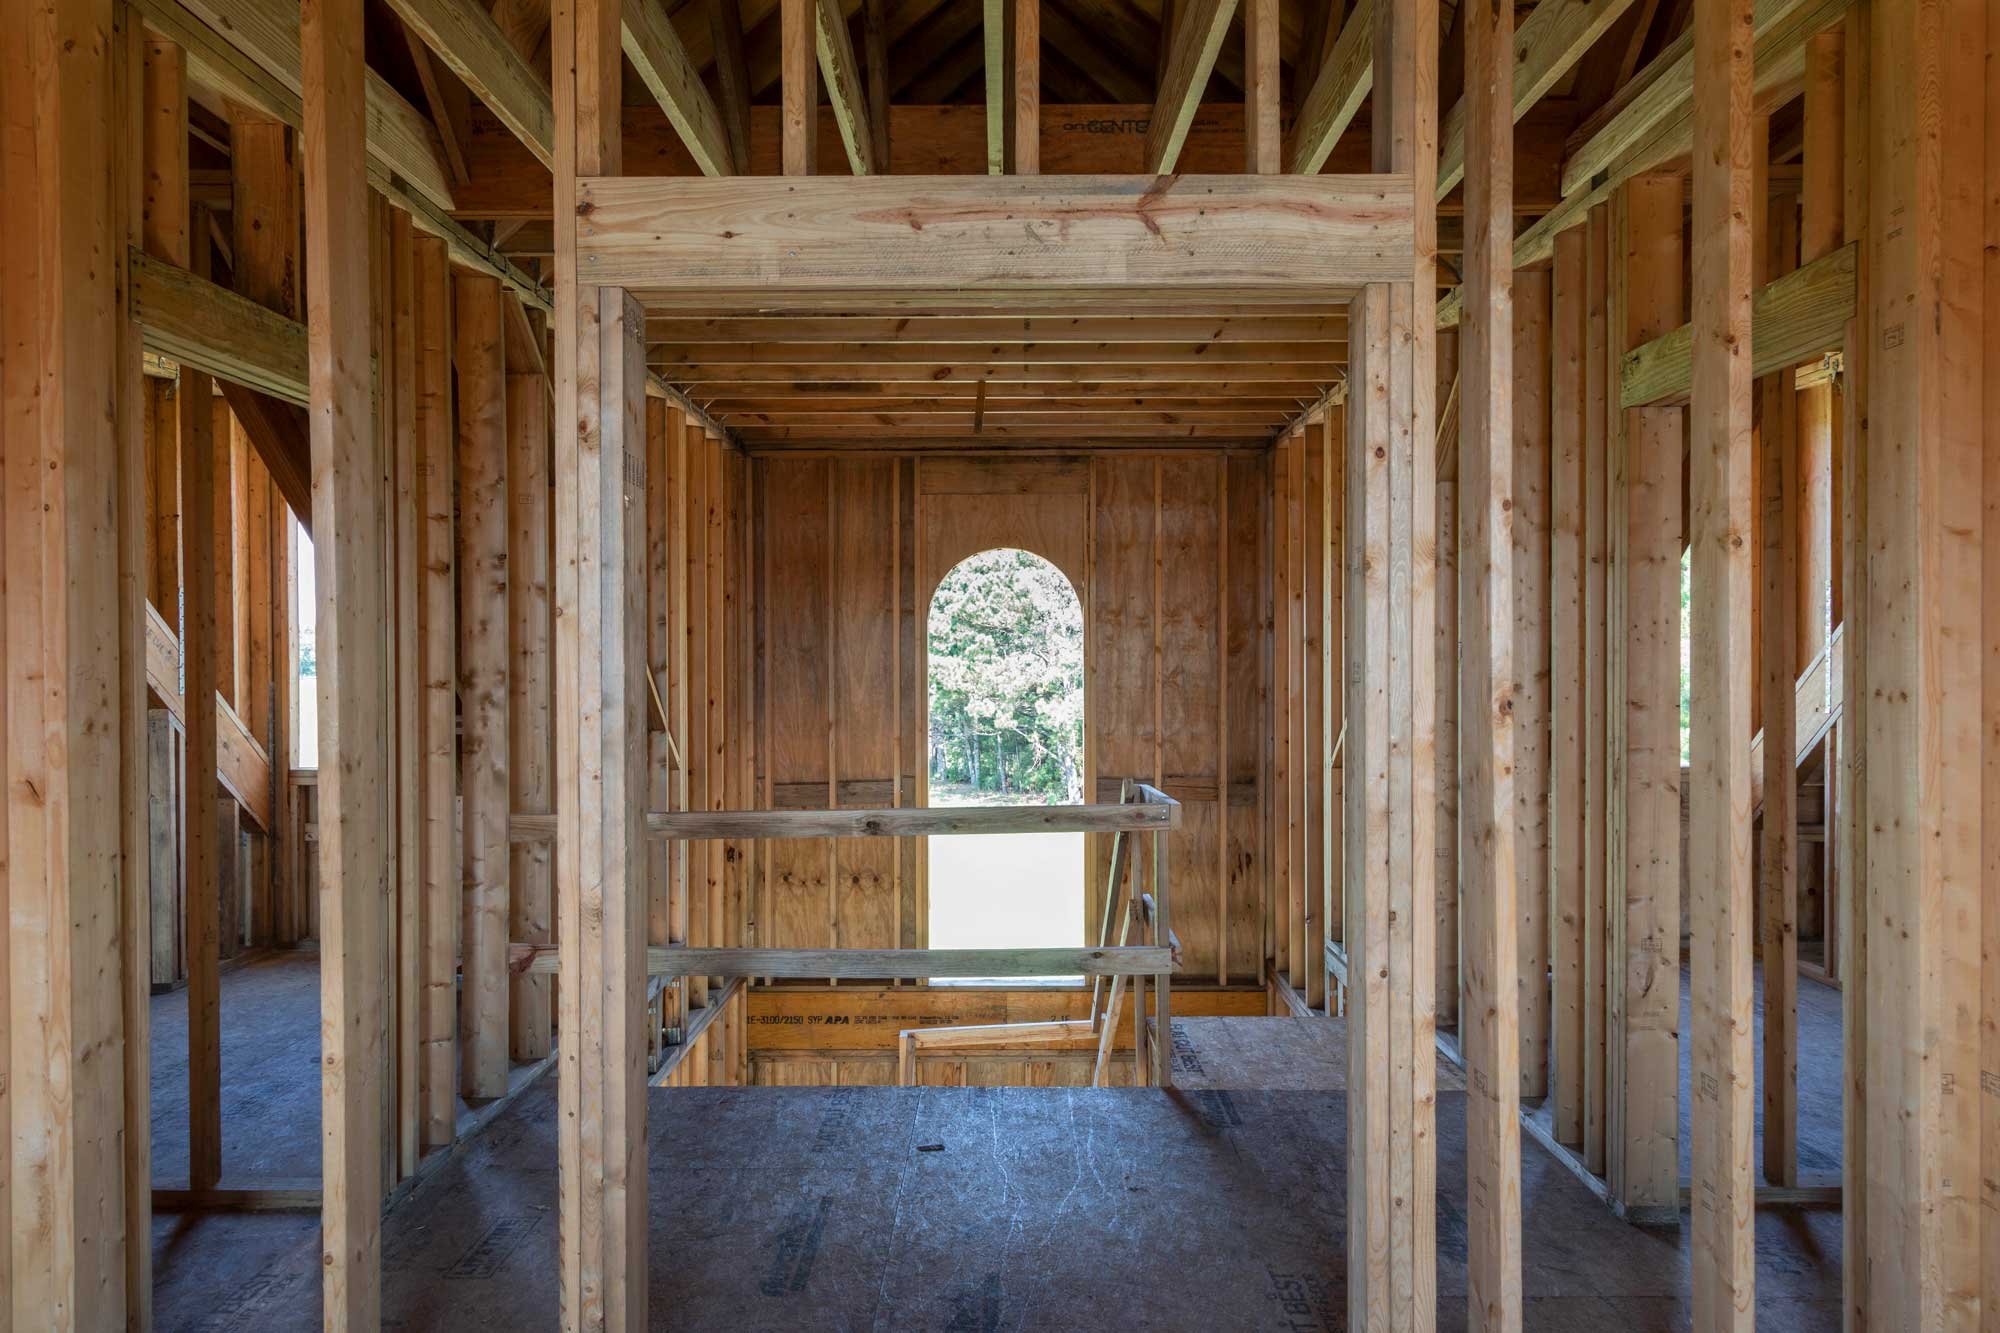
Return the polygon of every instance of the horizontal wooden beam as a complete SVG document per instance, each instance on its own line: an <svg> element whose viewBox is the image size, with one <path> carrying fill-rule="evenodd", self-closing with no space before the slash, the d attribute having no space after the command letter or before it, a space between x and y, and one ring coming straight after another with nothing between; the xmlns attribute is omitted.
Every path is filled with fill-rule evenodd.
<svg viewBox="0 0 2000 1333"><path fill-rule="evenodd" d="M1771 374L1840 347L1855 311L1858 243L1852 242L1767 284L1752 296L1752 364L1755 377ZM1628 408L1686 399L1691 385L1691 325L1683 325L1631 351L1621 359L1619 406Z"/></svg>
<svg viewBox="0 0 2000 1333"><path fill-rule="evenodd" d="M692 368L657 367L661 372L682 385L696 400L705 400L723 386L790 386L801 392L848 384L859 374L881 384L1090 384L1127 386L1240 385L1263 391L1261 386L1276 383L1312 383L1322 386L1340 377L1342 361L1331 359L1274 363L1081 364L1068 362L992 363L951 361L877 364L864 367L833 365L710 365Z"/></svg>
<svg viewBox="0 0 2000 1333"><path fill-rule="evenodd" d="M695 839L764 839L1008 834L1038 832L1156 831L1180 826L1180 805L1175 801L1071 806L962 807L817 810L772 810L657 812L646 815L648 836ZM554 839L555 815L517 813L510 818L510 841L524 844Z"/></svg>
<svg viewBox="0 0 2000 1333"><path fill-rule="evenodd" d="M990 424L976 430L970 422L960 427L907 427L897 430L819 426L744 428L740 433L745 451L753 454L784 449L835 449L847 447L902 449L929 444L948 451L966 451L1013 442L1032 443L1058 448L1098 450L1114 447L1171 447L1198 443L1214 447L1268 444L1277 424L1098 425L1083 429L1068 429L1052 424Z"/></svg>
<svg viewBox="0 0 2000 1333"><path fill-rule="evenodd" d="M1216 409L1183 413L1121 413L1021 414L987 411L981 414L879 414L866 418L830 413L759 414L759 418L738 420L738 429L754 441L764 428L824 432L937 434L948 431L971 436L989 433L1004 437L1035 435L1058 439L1084 432L1161 433L1172 429L1225 438L1240 438L1275 430L1286 418L1284 411L1251 412Z"/></svg>
<svg viewBox="0 0 2000 1333"><path fill-rule="evenodd" d="M130 279L128 311L147 348L175 361L302 406L308 401L306 327L214 282L132 248L128 253Z"/></svg>
<svg viewBox="0 0 2000 1333"><path fill-rule="evenodd" d="M742 168L733 156L727 132L719 112L674 25L659 0L623 0L622 48L638 75L663 110L702 173L710 177L733 175Z"/></svg>
<svg viewBox="0 0 2000 1333"><path fill-rule="evenodd" d="M1128 396L1027 397L1011 396L1016 386L996 386L996 391L983 397L983 411L1025 417L1061 418L1065 416L1216 412L1289 415L1297 412L1306 400L1303 396L1248 394ZM864 417L894 414L966 418L981 410L981 398L939 398L923 393L921 386L914 386L912 395L895 397L781 396L710 399L709 410L739 426L752 426L768 418L803 413Z"/></svg>
<svg viewBox="0 0 2000 1333"><path fill-rule="evenodd" d="M308 1179L294 1182L251 1185L221 1185L200 1189L153 1186L150 1190L150 1206L154 1213L220 1212L239 1213L319 1213L323 1204L322 1188Z"/></svg>
<svg viewBox="0 0 2000 1333"><path fill-rule="evenodd" d="M892 294L948 313L966 308L965 293L1013 299L1025 294L1118 301L1132 293L1180 303L1183 311L1206 295L1241 300L1282 293L1324 301L1371 281L1390 281L1414 262L1410 179L1404 175L1323 176L751 178L720 180L602 177L579 181L578 266L583 282L626 287L655 309L701 308L733 293L804 309L820 302L851 310L859 297Z"/></svg>
<svg viewBox="0 0 2000 1333"><path fill-rule="evenodd" d="M553 168L555 124L552 92L548 81L512 46L485 6L476 0L387 0L391 8L544 165Z"/></svg>
<svg viewBox="0 0 2000 1333"><path fill-rule="evenodd" d="M1108 948L938 949L792 949L648 947L647 972L653 976L906 979L1003 977L1153 975L1172 970L1170 951L1164 946L1128 946ZM511 946L512 969L517 973L540 974L557 972L557 949L518 944Z"/></svg>
<svg viewBox="0 0 2000 1333"><path fill-rule="evenodd" d="M918 398L928 402L971 409L974 400L1071 402L1098 399L1159 401L1197 397L1207 399L1226 394L1231 400L1281 398L1305 405L1318 401L1327 388L1316 376L1294 380L1210 389L1184 383L1155 386L1129 383L990 383L967 381L945 381L930 385L870 379L822 384L786 384L775 389L757 385L723 385L703 392L702 402L719 415L746 402L767 401L780 397L803 404L878 399L886 403Z"/></svg>
<svg viewBox="0 0 2000 1333"><path fill-rule="evenodd" d="M1287 172L1310 175L1319 172L1371 91L1374 68L1374 0L1358 0L1317 73L1298 114L1286 160Z"/></svg>
<svg viewBox="0 0 2000 1333"><path fill-rule="evenodd" d="M880 1053L896 1050L901 1030L954 1026L1033 1023L1081 1019L1088 1026L1093 997L1088 982L1077 986L951 987L782 985L754 987L749 993L746 1006L749 1044L754 1052L801 1053L840 1050ZM1258 987L1191 986L1177 977L1172 998L1175 1019L1200 1016L1262 1017L1266 1012L1265 991ZM1120 1024L1119 1048L1130 1049L1132 1026Z"/></svg>
<svg viewBox="0 0 2000 1333"><path fill-rule="evenodd" d="M651 343L647 350L648 364L672 380L697 381L708 368L728 366L819 367L842 365L877 367L894 365L1073 366L1149 365L1162 368L1203 364L1253 368L1272 364L1341 366L1347 357L1345 340L1307 343L1158 343L1086 342L970 344L905 343L846 345L827 343Z"/></svg>
<svg viewBox="0 0 2000 1333"><path fill-rule="evenodd" d="M1326 342L1345 344L1348 325L1345 314L1278 314L1203 317L1172 315L1096 318L1050 316L768 317L746 316L717 318L660 316L646 322L649 342L704 344L753 343L792 346L828 344L850 347L921 344L1044 346L1057 343L1150 344L1168 343L1247 344Z"/></svg>
<svg viewBox="0 0 2000 1333"><path fill-rule="evenodd" d="M649 835L691 839L755 839L953 835L992 835L1037 832L1143 832L1180 827L1180 806L1175 801L1065 806L965 807L817 810L697 811L647 814L646 821Z"/></svg>

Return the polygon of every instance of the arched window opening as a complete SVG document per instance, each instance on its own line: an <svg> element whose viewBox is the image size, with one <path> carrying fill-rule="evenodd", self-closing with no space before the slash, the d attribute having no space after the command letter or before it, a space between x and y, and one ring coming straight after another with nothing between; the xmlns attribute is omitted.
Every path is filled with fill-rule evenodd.
<svg viewBox="0 0 2000 1333"><path fill-rule="evenodd" d="M997 549L971 556L950 570L934 592L927 617L930 805L1071 804L1083 801L1083 612L1075 590L1052 563L1022 549ZM1058 946L1084 943L1084 835L1069 832L995 837L931 837L929 941L933 948Z"/></svg>

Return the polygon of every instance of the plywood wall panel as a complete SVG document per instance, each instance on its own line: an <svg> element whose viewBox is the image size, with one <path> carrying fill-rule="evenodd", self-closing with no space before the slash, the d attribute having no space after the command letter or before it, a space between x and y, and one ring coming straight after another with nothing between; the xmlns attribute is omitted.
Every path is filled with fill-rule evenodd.
<svg viewBox="0 0 2000 1333"><path fill-rule="evenodd" d="M833 605L839 609L832 622L833 645L828 664L832 694L830 741L834 774L841 784L870 783L870 791L893 795L900 713L896 687L897 640L896 571L897 500L895 462L884 458L831 462ZM896 947L898 940L895 843L879 839L846 839L834 843L836 944L841 947ZM838 803L849 803L842 789L835 790Z"/></svg>
<svg viewBox="0 0 2000 1333"><path fill-rule="evenodd" d="M1261 980L1263 958L1263 905L1267 879L1264 748L1268 727L1267 629L1269 485L1269 455L1234 455L1227 459L1223 513L1226 561L1225 691L1227 706L1224 750L1228 808L1225 832L1224 896L1228 905L1223 982Z"/></svg>
<svg viewBox="0 0 2000 1333"><path fill-rule="evenodd" d="M1159 462L1159 656L1160 774L1166 790L1184 803L1184 825L1170 850L1172 925L1184 944L1184 967L1191 978L1207 978L1219 972L1221 943L1220 847L1223 834L1220 776L1222 733L1222 596L1218 579L1222 567L1221 458L1176 456Z"/></svg>
<svg viewBox="0 0 2000 1333"><path fill-rule="evenodd" d="M1086 610L1086 781L1093 799L1113 799L1119 778L1161 782L1189 807L1174 859L1174 920L1194 978L1255 981L1263 958L1263 827L1260 799L1266 682L1268 464L1262 455L1183 451L1167 454L1104 453L1071 457L761 457L753 518L762 548L758 719L772 804L780 808L916 802L927 762L924 642L931 592L953 565L983 550L1015 546L1048 558L1074 582ZM924 848L911 844L771 842L759 867L759 943L920 947L928 935ZM1085 928L1093 930L1108 848L1094 847L1086 871Z"/></svg>
<svg viewBox="0 0 2000 1333"><path fill-rule="evenodd" d="M830 697L828 683L831 613L827 561L830 540L829 489L831 464L822 459L765 464L764 518L769 734L768 774L777 807L792 803L777 793L796 785L817 784L827 792L818 804L831 805ZM825 947L833 943L828 881L829 845L821 840L770 842L768 946L774 947Z"/></svg>

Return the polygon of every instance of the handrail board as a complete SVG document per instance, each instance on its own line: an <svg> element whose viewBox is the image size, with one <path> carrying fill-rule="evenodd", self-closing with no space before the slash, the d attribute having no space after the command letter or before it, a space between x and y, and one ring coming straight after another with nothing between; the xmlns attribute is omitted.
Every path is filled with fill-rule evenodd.
<svg viewBox="0 0 2000 1333"><path fill-rule="evenodd" d="M1002 977L1164 974L1172 969L1170 951L1167 947L972 949L833 949L691 948L674 946L647 948L648 975L722 977L920 979L936 977ZM515 974L553 974L559 971L559 949L516 943L509 948Z"/></svg>
<svg viewBox="0 0 2000 1333"><path fill-rule="evenodd" d="M1058 832L1109 833L1172 830L1181 827L1181 803L1154 788L1135 783L1144 800L1139 803L1049 806L862 808L826 810L755 810L650 812L645 817L647 836L656 838L710 840L991 835ZM509 818L509 838L512 843L535 843L555 840L558 817L549 813L516 813Z"/></svg>
<svg viewBox="0 0 2000 1333"><path fill-rule="evenodd" d="M810 811L696 811L648 814L646 821L649 835L684 839L730 839L976 835L1053 832L1109 832L1179 827L1179 804L1144 803L1127 805L898 808Z"/></svg>

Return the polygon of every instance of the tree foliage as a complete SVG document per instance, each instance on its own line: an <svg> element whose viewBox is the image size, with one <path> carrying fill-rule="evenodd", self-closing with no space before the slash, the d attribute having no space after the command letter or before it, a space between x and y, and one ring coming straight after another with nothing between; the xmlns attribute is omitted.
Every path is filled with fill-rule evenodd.
<svg viewBox="0 0 2000 1333"><path fill-rule="evenodd" d="M962 786L974 802L991 792L1053 804L1082 800L1083 622L1081 606L1066 577L1049 562L1021 549L999 549L968 557L945 576L932 600L928 621L931 772L934 804L949 803L948 787Z"/></svg>

